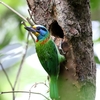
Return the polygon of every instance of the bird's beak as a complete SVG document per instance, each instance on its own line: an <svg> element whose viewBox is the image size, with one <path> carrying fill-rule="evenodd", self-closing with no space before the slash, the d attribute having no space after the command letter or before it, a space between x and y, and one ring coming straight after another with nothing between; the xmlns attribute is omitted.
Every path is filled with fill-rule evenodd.
<svg viewBox="0 0 100 100"><path fill-rule="evenodd" d="M39 35L40 34L36 31L36 27L34 26L32 27L25 27L25 29L29 31L30 32L32 32L37 38Z"/></svg>

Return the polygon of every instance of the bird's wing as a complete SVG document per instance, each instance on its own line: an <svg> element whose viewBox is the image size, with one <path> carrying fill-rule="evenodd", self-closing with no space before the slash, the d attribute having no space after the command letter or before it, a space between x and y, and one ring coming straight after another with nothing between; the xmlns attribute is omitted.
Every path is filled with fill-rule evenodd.
<svg viewBox="0 0 100 100"><path fill-rule="evenodd" d="M49 75L53 74L51 75L57 75L59 71L59 66L58 55L56 47L53 41L51 40L47 42L49 43L47 44L43 47L44 50L40 53L43 53L42 56L43 54L42 59L40 56L39 58L42 65Z"/></svg>

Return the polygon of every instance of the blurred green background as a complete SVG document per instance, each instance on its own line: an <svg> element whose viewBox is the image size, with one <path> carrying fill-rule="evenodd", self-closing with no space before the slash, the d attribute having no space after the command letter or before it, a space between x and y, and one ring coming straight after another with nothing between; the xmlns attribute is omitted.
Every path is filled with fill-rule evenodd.
<svg viewBox="0 0 100 100"><path fill-rule="evenodd" d="M22 24L21 26L21 21L23 20L11 11L2 5L0 3L0 62L1 62L9 77L12 84L13 85L14 85L16 77L21 61L22 57L25 52L26 43L27 39L27 33ZM23 65L19 78L16 85L15 90L20 90L29 91L32 86L37 82L43 82L45 83L46 78L47 80L47 75L45 71L42 68L40 64L36 55L33 41L30 36L29 38L28 51L27 50L26 58ZM91 2L91 14L93 30L94 51L95 53L95 60L97 64L98 68L100 68L100 54L98 50L97 52L98 46L98 45L100 46L100 5L100 0L90 0ZM27 9L28 9L27 2L24 0L19 0L21 1L16 0L12 1L13 0L1 0L4 2L14 9L18 12L25 17L28 17L29 15ZM0 91L12 91L11 87L8 82L6 77L0 65ZM33 86L32 91L34 91L42 93L47 96L48 95L47 90L48 92L48 86L47 88L44 84L40 84L35 86L35 89ZM16 93L16 100L22 100L20 99L28 100L29 96L29 94ZM4 94L0 95L0 100L12 100L12 94L6 93L8 94ZM34 100L35 100L35 97L38 100L45 100L45 98L43 96L39 95L32 95L30 99L30 100L34 98Z"/></svg>
<svg viewBox="0 0 100 100"><path fill-rule="evenodd" d="M22 19L11 11L2 5L0 3L0 61L2 64L7 73L12 84L13 86L15 83L15 81L18 71L23 55L25 52L26 43L27 39L27 32L24 28L24 27L21 23ZM45 71L42 68L40 64L36 55L33 41L30 36L29 38L29 41L27 53L25 58L26 58L23 65L16 85L15 90L18 90L29 91L32 86L33 86L33 91L41 92L47 95L47 91L48 89L45 85L41 84L37 85L34 89L34 84L39 82L43 82L45 83L46 78L47 80L47 75ZM18 12L25 17L28 17L29 15L27 9L28 9L27 2L24 0L19 0L21 1L16 0L12 1L13 0L3 0L3 1ZM0 92L3 91L12 91L11 87L0 65ZM29 96L29 94L16 93L16 100L22 100L20 99L28 100ZM0 100L13 100L12 98L12 94L7 94L9 93L0 95ZM40 95L32 95L30 99L31 100L31 98L40 98L40 100L43 98L44 100L44 97ZM43 85L41 86L47 89L40 89L40 86L38 85Z"/></svg>

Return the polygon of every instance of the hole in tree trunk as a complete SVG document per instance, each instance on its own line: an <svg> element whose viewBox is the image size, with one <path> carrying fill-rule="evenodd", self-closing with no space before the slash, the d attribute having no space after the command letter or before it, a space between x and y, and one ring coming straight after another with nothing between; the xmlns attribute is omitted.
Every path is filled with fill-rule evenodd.
<svg viewBox="0 0 100 100"><path fill-rule="evenodd" d="M50 24L49 29L50 32L53 36L63 38L64 36L63 30L62 29L56 20L55 20Z"/></svg>

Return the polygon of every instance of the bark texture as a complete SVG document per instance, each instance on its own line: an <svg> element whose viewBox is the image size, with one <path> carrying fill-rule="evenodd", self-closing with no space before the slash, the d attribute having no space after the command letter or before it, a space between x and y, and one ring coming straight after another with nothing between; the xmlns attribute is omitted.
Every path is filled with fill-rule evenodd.
<svg viewBox="0 0 100 100"><path fill-rule="evenodd" d="M66 57L67 61L63 64L61 64L61 68L60 72L59 79L58 83L59 89L60 100L94 100L95 98L95 92L96 68L94 60L93 48L92 35L91 22L90 13L90 9L89 0L27 0L28 5L31 12L31 15L34 16L34 21L35 19L36 24L41 24L47 27L49 30L57 39L55 39L55 42L58 46L61 40L62 41L62 45L61 46ZM59 39L59 38L63 38L64 39Z"/></svg>

